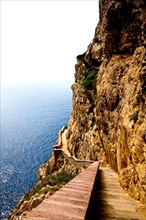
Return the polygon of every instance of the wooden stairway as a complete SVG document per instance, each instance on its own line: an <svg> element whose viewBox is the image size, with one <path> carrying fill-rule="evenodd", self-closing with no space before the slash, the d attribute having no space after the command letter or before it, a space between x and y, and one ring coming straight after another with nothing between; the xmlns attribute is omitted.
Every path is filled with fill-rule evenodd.
<svg viewBox="0 0 146 220"><path fill-rule="evenodd" d="M33 211L28 212L26 216L21 219L26 220L84 220L82 219L91 220L146 220L145 211L143 207L140 202L136 201L130 197L126 192L122 190L118 181L118 176L112 169L108 168L103 168L101 167L98 171L98 162L95 162L91 165L58 191L53 195L47 199L45 199L42 203L32 210ZM96 178L98 175L98 181Z"/></svg>
<svg viewBox="0 0 146 220"><path fill-rule="evenodd" d="M92 197L97 175L99 164L98 162L93 162L88 168L83 171L63 187L47 199L43 200L43 202L31 211L27 213L27 215L21 219L30 220L81 220L85 219L86 213L88 209L89 204Z"/></svg>
<svg viewBox="0 0 146 220"><path fill-rule="evenodd" d="M98 179L96 187L96 191L94 195L92 210L90 214L87 219L90 220L146 220L146 210L144 206L140 202L133 199L122 189L118 180L118 174L111 170L113 169L100 167L98 174Z"/></svg>

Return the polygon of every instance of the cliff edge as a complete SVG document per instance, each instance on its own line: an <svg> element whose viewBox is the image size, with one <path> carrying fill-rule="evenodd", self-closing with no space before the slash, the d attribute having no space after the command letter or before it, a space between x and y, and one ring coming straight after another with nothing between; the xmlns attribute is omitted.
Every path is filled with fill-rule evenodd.
<svg viewBox="0 0 146 220"><path fill-rule="evenodd" d="M72 87L73 93L73 105L69 123L68 144L70 152L78 158L83 159L99 160L103 164L109 164L119 175L121 186L134 198L144 203L146 187L146 47L146 2L143 0L105 0L99 0L100 14L100 21L96 28L93 41L88 47L87 51L83 54L77 56L77 63L75 67L76 71L75 76L75 82Z"/></svg>
<svg viewBox="0 0 146 220"><path fill-rule="evenodd" d="M66 133L68 150L71 157L75 157L79 160L99 160L101 166L109 165L118 173L121 186L134 198L144 203L146 196L146 4L145 0L99 0L100 19L96 28L94 37L92 42L88 47L86 52L77 56L77 63L75 66L75 82L72 87L73 92L72 111L70 116L67 134ZM36 185L23 197L8 218L12 220L21 219L21 215L35 207L45 198L46 198L77 174L81 170L65 158L62 154L56 156L53 152L51 159L39 169ZM57 145L60 141L60 134L57 143Z"/></svg>

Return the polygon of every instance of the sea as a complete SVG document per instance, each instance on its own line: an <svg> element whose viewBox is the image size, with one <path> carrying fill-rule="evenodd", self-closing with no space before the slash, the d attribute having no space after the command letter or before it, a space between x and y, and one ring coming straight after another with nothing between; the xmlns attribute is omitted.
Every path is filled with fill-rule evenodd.
<svg viewBox="0 0 146 220"><path fill-rule="evenodd" d="M1 92L1 130L0 165L0 219L4 220L13 209L19 201L22 195L24 195L36 182L36 177L38 168L49 159L52 153L52 147L56 142L59 130L64 126L68 124L72 103L72 95L71 86L72 82L68 81L50 81L52 82L38 83L30 83L8 84L2 85Z"/></svg>

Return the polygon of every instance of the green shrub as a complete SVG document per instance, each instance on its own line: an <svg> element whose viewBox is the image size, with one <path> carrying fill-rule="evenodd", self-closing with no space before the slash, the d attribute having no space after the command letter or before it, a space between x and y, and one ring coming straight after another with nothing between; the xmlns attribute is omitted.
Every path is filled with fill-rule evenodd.
<svg viewBox="0 0 146 220"><path fill-rule="evenodd" d="M92 69L88 70L88 71L84 80L83 80L81 85L86 89L92 90L96 90L96 77L97 71L95 69Z"/></svg>
<svg viewBox="0 0 146 220"><path fill-rule="evenodd" d="M71 179L75 176L69 173L64 172L66 171L61 171L62 172L58 172L56 175L52 176L52 180L56 183L65 183L71 180Z"/></svg>
<svg viewBox="0 0 146 220"><path fill-rule="evenodd" d="M44 178L29 191L26 193L25 198L27 201L30 200L31 197L37 193L39 194L43 193L46 194L49 190L51 193L51 194L57 190L63 185L69 181L75 176L69 173L64 172L66 171L60 171L62 172L58 172L54 175L48 175ZM48 186L47 188L43 189L43 187L45 187Z"/></svg>
<svg viewBox="0 0 146 220"><path fill-rule="evenodd" d="M29 191L27 193L25 196L25 198L27 201L30 200L31 197L36 194L39 193L42 188L41 184L39 184L35 186Z"/></svg>
<svg viewBox="0 0 146 220"><path fill-rule="evenodd" d="M49 175L51 174L50 163L51 162L47 162L46 167L46 174Z"/></svg>

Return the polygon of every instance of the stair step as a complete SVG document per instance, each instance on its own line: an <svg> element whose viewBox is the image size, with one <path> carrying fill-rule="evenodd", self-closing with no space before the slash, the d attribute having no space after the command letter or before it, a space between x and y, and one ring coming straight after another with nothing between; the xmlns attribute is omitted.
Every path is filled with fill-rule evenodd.
<svg viewBox="0 0 146 220"><path fill-rule="evenodd" d="M88 167L88 168L83 171L77 176L63 187L47 199L43 200L44 201L31 211L27 212L26 216L21 219L30 220L62 220L81 220L85 219L86 213L90 200L90 199L96 178L99 164L98 162L95 162Z"/></svg>

